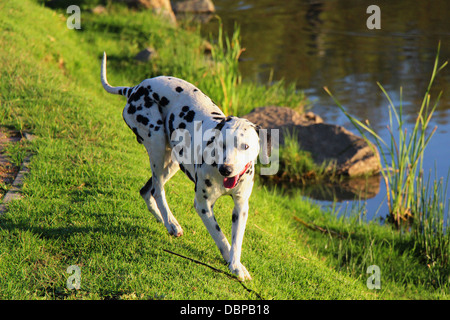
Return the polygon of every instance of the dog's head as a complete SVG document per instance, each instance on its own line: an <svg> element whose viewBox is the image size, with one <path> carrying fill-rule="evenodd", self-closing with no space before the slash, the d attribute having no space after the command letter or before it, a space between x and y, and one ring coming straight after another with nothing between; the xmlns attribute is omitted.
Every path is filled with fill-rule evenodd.
<svg viewBox="0 0 450 320"><path fill-rule="evenodd" d="M219 142L219 147L222 147L223 155L219 160L218 167L219 173L224 177L223 184L226 188L234 188L242 175L251 169L261 151L261 159L263 163L268 163L268 154L270 150L270 135L264 130L245 119L236 117L227 117L224 121L223 128L221 129L222 135L222 141Z"/></svg>

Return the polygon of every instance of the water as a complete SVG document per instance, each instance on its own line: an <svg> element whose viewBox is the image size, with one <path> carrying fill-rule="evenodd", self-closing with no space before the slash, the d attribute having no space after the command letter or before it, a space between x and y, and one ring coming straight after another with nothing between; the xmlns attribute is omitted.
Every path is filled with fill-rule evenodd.
<svg viewBox="0 0 450 320"><path fill-rule="evenodd" d="M246 48L240 66L244 80L265 83L282 79L288 83L295 82L299 90L303 90L313 102L312 111L320 115L326 122L341 125L356 133L353 127L323 89L326 85L349 113L361 120L368 119L380 136L389 142L387 127L388 123L387 101L377 85L377 81L381 83L397 105L399 101L399 89L403 86L403 107L408 130L412 128L430 78L439 40L441 43L440 62L450 59L450 2L446 0L420 1L376 1L381 10L381 30L369 30L365 24L370 14L365 13L367 8L373 2L358 0L282 0L214 0L217 12L228 32L233 30L235 22L241 26L242 46ZM437 130L425 152L424 172L436 169L438 177L446 177L450 166L450 65L436 78L432 98L443 89L443 94L434 117L431 122L431 127L437 126ZM367 218L373 218L379 209L378 216L384 217L387 213L387 205L381 205L385 200L386 192L382 181L378 193L367 201ZM217 21L213 20L204 27L205 34L217 28ZM320 203L328 205L332 202L321 199Z"/></svg>

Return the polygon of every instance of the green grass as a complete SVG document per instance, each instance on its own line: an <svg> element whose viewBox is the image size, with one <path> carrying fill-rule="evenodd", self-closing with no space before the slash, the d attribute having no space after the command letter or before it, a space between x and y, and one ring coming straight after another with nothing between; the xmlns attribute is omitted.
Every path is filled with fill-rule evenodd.
<svg viewBox="0 0 450 320"><path fill-rule="evenodd" d="M284 143L279 147L280 169L276 175L265 177L268 179L277 182L281 181L299 183L304 184L309 183L329 181L335 179L335 175L333 173L332 167L329 163L325 162L320 165L315 163L310 152L302 150L298 142L296 130L291 131L285 129L284 136Z"/></svg>
<svg viewBox="0 0 450 320"><path fill-rule="evenodd" d="M393 232L381 226L353 225L330 215L301 197L285 197L258 184L253 191L243 249L242 261L254 279L243 284L231 277L214 243L193 209L194 190L191 182L180 172L165 186L168 202L184 230L184 237L174 238L149 213L138 192L150 176L147 155L122 120L123 98L109 95L102 89L99 79L100 57L105 50L110 60L108 78L113 85L130 85L161 72L186 78L203 89L202 85L214 87L211 80L213 67L204 69L210 62L202 56L200 47L202 40L197 33L176 29L147 13L133 12L119 7L104 16L95 16L83 11L82 31L66 29L65 15L27 1L2 1L0 23L0 73L0 124L14 126L17 130L33 133L37 138L25 146L33 155L23 189L23 198L10 204L6 213L0 217L0 299L259 299L369 299L406 297L447 298L447 294L419 283L410 291L407 282L415 277L416 263L406 280L383 282L383 292L367 290L365 269L337 267L335 261L353 261L337 246L342 239L333 235L304 228L294 217L325 230L332 228L338 233L356 233L364 242L351 238L350 248L361 255L371 257L366 250L375 238L382 243ZM302 96L293 97L287 88L237 84L238 113L261 102L269 103L275 95L292 102L303 100ZM232 199L223 197L215 205L217 221L230 239ZM159 59L146 64L131 59L142 45L155 46L159 53ZM81 269L81 290L73 291L66 289L67 268L77 264ZM378 263L395 260L406 268L411 259L401 259L403 252L382 247L377 255L392 260L373 260ZM217 272L208 267L167 252L177 253L221 270ZM221 91L220 87L207 92L214 100ZM182 62L192 58L190 67Z"/></svg>

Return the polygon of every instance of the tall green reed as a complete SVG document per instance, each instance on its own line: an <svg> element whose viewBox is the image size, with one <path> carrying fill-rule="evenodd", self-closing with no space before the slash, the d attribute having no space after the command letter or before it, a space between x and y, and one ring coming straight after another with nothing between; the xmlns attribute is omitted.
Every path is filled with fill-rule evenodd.
<svg viewBox="0 0 450 320"><path fill-rule="evenodd" d="M442 268L446 268L447 276L449 273L448 265L450 261L450 233L445 231L449 227L450 217L450 209L447 197L447 190L450 173L450 169L445 180L443 178L437 179L436 176L431 183L431 173L426 181L422 175L419 177L416 189L418 200L415 204L414 210L418 215L414 224L414 234L416 241L416 249L419 253L426 261L429 268L432 273L442 274Z"/></svg>
<svg viewBox="0 0 450 320"><path fill-rule="evenodd" d="M381 84L377 83L381 90L388 100L389 123L388 127L390 142L386 143L372 128L368 120L364 123L350 115L326 87L324 88L370 146L374 147L366 133L373 137L381 155L382 167L381 173L385 181L389 211L389 219L399 227L406 221L410 222L412 217L421 213L415 211L419 208L418 203L420 197L416 194L418 179L422 173L424 154L425 149L435 131L436 127L429 132L429 125L442 93L440 92L434 104L431 104L431 89L436 76L448 63L444 62L439 68L439 57L440 43L439 45L431 77L419 110L412 132L408 133L403 117L402 87L400 90L400 100L398 110L394 105L389 95ZM397 129L394 133L394 120Z"/></svg>
<svg viewBox="0 0 450 320"><path fill-rule="evenodd" d="M241 84L242 78L239 68L239 57L245 49L241 47L240 40L240 28L236 24L232 36L224 35L222 22L219 24L218 35L216 41L216 45L213 45L211 51L211 56L213 63L212 70L210 70L210 83L209 85L216 89L215 96L217 100L218 104L226 115L237 114L237 107L239 104L239 99L238 86Z"/></svg>

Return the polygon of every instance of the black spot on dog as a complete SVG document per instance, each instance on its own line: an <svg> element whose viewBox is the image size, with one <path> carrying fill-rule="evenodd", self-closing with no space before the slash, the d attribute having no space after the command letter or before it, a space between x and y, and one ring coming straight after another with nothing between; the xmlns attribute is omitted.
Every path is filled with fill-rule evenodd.
<svg viewBox="0 0 450 320"><path fill-rule="evenodd" d="M124 94L122 93L122 89L119 89L118 92L119 96L120 95Z"/></svg>
<svg viewBox="0 0 450 320"><path fill-rule="evenodd" d="M218 224L217 223L215 227L216 229L216 230L220 232L221 230Z"/></svg>
<svg viewBox="0 0 450 320"><path fill-rule="evenodd" d="M182 109L183 112L188 112L189 111L189 107L187 106L183 106Z"/></svg>
<svg viewBox="0 0 450 320"><path fill-rule="evenodd" d="M136 102L137 101L143 96L148 96L149 92L147 88L141 86L128 98L129 102L132 101Z"/></svg>
<svg viewBox="0 0 450 320"><path fill-rule="evenodd" d="M203 197L206 201L208 198L205 194Z"/></svg>
<svg viewBox="0 0 450 320"><path fill-rule="evenodd" d="M142 106L138 106L137 109L137 111L141 111L143 109Z"/></svg>
<svg viewBox="0 0 450 320"><path fill-rule="evenodd" d="M129 99L131 95L134 88L133 86L132 88L128 88L128 92L126 94L128 99Z"/></svg>
<svg viewBox="0 0 450 320"><path fill-rule="evenodd" d="M211 181L209 179L205 179L205 184L207 187L211 187L212 185Z"/></svg>
<svg viewBox="0 0 450 320"><path fill-rule="evenodd" d="M166 106L171 102L167 99L167 98L163 96L159 102L161 106L165 107Z"/></svg>
<svg viewBox="0 0 450 320"><path fill-rule="evenodd" d="M176 89L175 90L179 93L183 91L184 90L180 87L176 87Z"/></svg>
<svg viewBox="0 0 450 320"><path fill-rule="evenodd" d="M202 214L206 214L206 210L204 209L201 210Z"/></svg>
<svg viewBox="0 0 450 320"><path fill-rule="evenodd" d="M207 141L206 146L208 146L214 142L215 140L215 136L212 137Z"/></svg>
<svg viewBox="0 0 450 320"><path fill-rule="evenodd" d="M180 118L182 118L186 115L185 114L184 112L180 112L179 115Z"/></svg>
<svg viewBox="0 0 450 320"><path fill-rule="evenodd" d="M137 115L136 119L137 121L138 122L143 124L146 125L149 123L149 119L146 117L141 115Z"/></svg>
<svg viewBox="0 0 450 320"><path fill-rule="evenodd" d="M152 95L155 100L159 101L160 99L159 95L155 92L154 91L153 95Z"/></svg>
<svg viewBox="0 0 450 320"><path fill-rule="evenodd" d="M196 111L190 110L186 115L184 118L187 122L192 122L194 119L196 113L194 112Z"/></svg>
<svg viewBox="0 0 450 320"><path fill-rule="evenodd" d="M136 136L137 140L138 143L142 144L143 140L143 138L138 134L137 129L135 126L133 129L132 127L132 130Z"/></svg>
<svg viewBox="0 0 450 320"><path fill-rule="evenodd" d="M151 194L154 195L155 191L155 189L153 187L151 190Z"/></svg>
<svg viewBox="0 0 450 320"><path fill-rule="evenodd" d="M163 121L162 120L158 120L157 123L158 125L162 125L163 123Z"/></svg>
<svg viewBox="0 0 450 320"><path fill-rule="evenodd" d="M222 117L214 117L211 119L216 120L222 121L226 118Z"/></svg>
<svg viewBox="0 0 450 320"><path fill-rule="evenodd" d="M169 123L168 121L169 127L169 133L171 137L173 130L174 132L174 128L173 124L175 117L176 116L172 113L169 118Z"/></svg>
<svg viewBox="0 0 450 320"><path fill-rule="evenodd" d="M222 114L218 112L211 112L212 115L217 115L222 116Z"/></svg>
<svg viewBox="0 0 450 320"><path fill-rule="evenodd" d="M186 124L182 122L182 123L179 124L178 128L181 129L185 129L186 128Z"/></svg>
<svg viewBox="0 0 450 320"><path fill-rule="evenodd" d="M134 114L136 111L136 106L132 105L134 104L129 104L129 106L127 110L127 113L130 114Z"/></svg>
<svg viewBox="0 0 450 320"><path fill-rule="evenodd" d="M219 123L218 123L214 129L221 131L224 126L225 126L226 122L225 123L225 118Z"/></svg>
<svg viewBox="0 0 450 320"><path fill-rule="evenodd" d="M155 126L154 130L157 131L160 129L160 126Z"/></svg>
<svg viewBox="0 0 450 320"><path fill-rule="evenodd" d="M233 213L232 216L232 222L235 223L238 219L238 215L235 213Z"/></svg>
<svg viewBox="0 0 450 320"><path fill-rule="evenodd" d="M140 195L143 196L147 193L152 186L152 178L150 178L147 182L140 190Z"/></svg>
<svg viewBox="0 0 450 320"><path fill-rule="evenodd" d="M199 89L194 89L193 92L197 92L198 90Z"/></svg>
<svg viewBox="0 0 450 320"><path fill-rule="evenodd" d="M147 108L149 108L153 106L154 102L155 101L151 99L147 96L145 96L144 99L144 106Z"/></svg>

